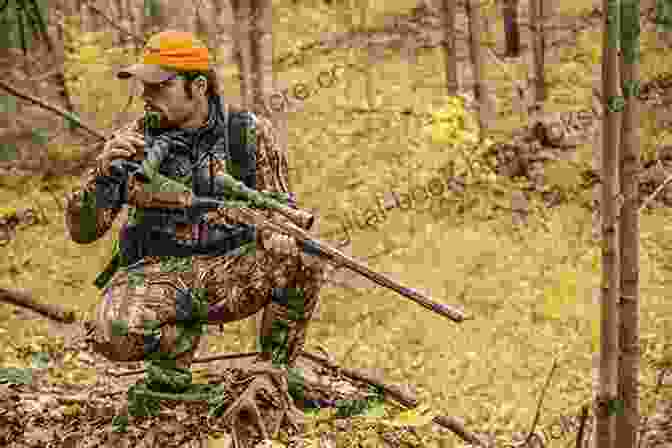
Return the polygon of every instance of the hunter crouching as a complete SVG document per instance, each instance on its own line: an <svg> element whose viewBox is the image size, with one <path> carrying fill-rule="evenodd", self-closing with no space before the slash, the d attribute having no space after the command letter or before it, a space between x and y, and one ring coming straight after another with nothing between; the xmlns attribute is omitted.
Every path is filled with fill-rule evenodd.
<svg viewBox="0 0 672 448"><path fill-rule="evenodd" d="M235 221L226 208L204 213L197 223L186 222L170 211L129 205L128 220L123 226L110 265L95 281L103 292L90 333L94 349L113 361L146 361L161 364L163 385L179 390L191 382L190 366L204 330L203 322L224 323L244 319L264 309L259 335L263 354L261 359L293 364L303 347L308 323L315 309L324 279L324 263L301 248L293 238ZM107 141L95 167L84 174L81 187L67 198L66 223L72 240L80 244L89 244L101 238L108 230L126 202L121 201L130 182L110 170L113 160L123 159L141 161L147 146L158 148L163 156L156 170L161 175L192 190L195 196L228 199L218 176L227 172L253 190L279 193L289 198L287 159L267 119L228 107L218 94L215 74L209 65L208 50L189 33L167 31L153 36L147 44L142 61L119 72L118 78L132 78L142 83L146 114ZM273 219L288 221L276 214Z"/></svg>

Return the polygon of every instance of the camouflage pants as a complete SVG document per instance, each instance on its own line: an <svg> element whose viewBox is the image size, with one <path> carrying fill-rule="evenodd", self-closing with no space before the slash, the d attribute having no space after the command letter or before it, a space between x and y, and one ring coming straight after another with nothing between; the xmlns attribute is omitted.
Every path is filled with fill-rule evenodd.
<svg viewBox="0 0 672 448"><path fill-rule="evenodd" d="M259 334L266 359L271 356L272 347L263 341L270 342L278 338L273 333L280 323L284 323L285 362L292 365L303 346L308 323L317 304L319 291L324 281L324 266L319 259L307 254L281 254L265 249L259 243L254 250L219 257L197 256L184 258L170 257L147 257L135 264L117 272L103 292L103 299L97 307L92 333L93 349L114 361L138 361L146 359L151 352L173 360L176 368L189 368L202 336L194 336L186 347L179 340L180 327L175 321L184 305L185 292L203 297L209 305L208 321L212 323L224 323L246 318L265 308ZM303 312L298 315L288 305L292 300L283 299L277 291L300 291ZM148 335L147 322L161 323L160 330Z"/></svg>

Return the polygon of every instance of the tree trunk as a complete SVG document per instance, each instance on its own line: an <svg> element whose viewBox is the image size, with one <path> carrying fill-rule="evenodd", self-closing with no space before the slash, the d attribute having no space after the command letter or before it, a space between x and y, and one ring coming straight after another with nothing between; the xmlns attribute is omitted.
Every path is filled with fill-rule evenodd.
<svg viewBox="0 0 672 448"><path fill-rule="evenodd" d="M252 4L251 53L251 61L253 77L252 80L252 109L255 113L267 115L265 107L265 99L270 97L274 90L274 76L272 63L273 59L272 20L271 0L252 0Z"/></svg>
<svg viewBox="0 0 672 448"><path fill-rule="evenodd" d="M469 40L469 50L470 58L473 70L473 83L474 98L478 106L479 139L484 139L487 131L487 124L485 118L487 95L483 69L484 68L481 41L481 20L480 7L477 1L473 0L465 0L465 6L468 18Z"/></svg>
<svg viewBox="0 0 672 448"><path fill-rule="evenodd" d="M442 0L442 13L444 33L443 51L444 57L446 79L447 91L448 96L456 96L459 92L459 87L457 69L457 55L455 25L457 8L455 0Z"/></svg>
<svg viewBox="0 0 672 448"><path fill-rule="evenodd" d="M602 279L600 348L600 391L595 407L597 444L598 448L613 448L615 441L615 416L613 410L617 398L618 378L618 354L619 347L618 332L619 328L618 303L620 292L619 214L620 210L619 172L619 146L620 114L612 109L605 107L603 125L602 166L602 184L601 207L602 213ZM604 15L602 72L603 94L607 105L610 99L618 96L618 33L619 29L618 16L618 0L604 0L603 11L613 12Z"/></svg>
<svg viewBox="0 0 672 448"><path fill-rule="evenodd" d="M237 63L236 56L236 23L232 4L223 0L211 0L213 21L210 25L208 41L210 42L214 51L214 60L216 65L216 69L221 83L224 79L223 71L226 64L233 63Z"/></svg>
<svg viewBox="0 0 672 448"><path fill-rule="evenodd" d="M532 36L532 49L534 73L534 102L536 107L540 107L542 103L546 101L547 95L544 71L545 65L545 48L544 23L545 19L544 8L544 0L530 0L530 25Z"/></svg>
<svg viewBox="0 0 672 448"><path fill-rule="evenodd" d="M624 412L617 417L617 439L619 447L628 448L637 446L639 421L640 417L638 385L640 353L639 346L639 188L638 174L640 167L640 145L637 119L639 111L639 100L627 86L639 83L638 53L639 49L640 13L639 0L621 2L621 82L625 103L622 119L621 138L620 180L624 198L620 229L621 271L620 347L621 351L619 371L619 395L623 403Z"/></svg>
<svg viewBox="0 0 672 448"><path fill-rule="evenodd" d="M503 0L502 6L503 12L504 27L506 48L505 57L520 57L520 35L518 19L518 14L519 0Z"/></svg>
<svg viewBox="0 0 672 448"><path fill-rule="evenodd" d="M234 58L239 69L240 81L241 103L242 107L248 109L253 106L252 91L252 46L250 30L251 28L251 0L231 0L231 4L234 15L235 26L234 41L235 48L234 53Z"/></svg>

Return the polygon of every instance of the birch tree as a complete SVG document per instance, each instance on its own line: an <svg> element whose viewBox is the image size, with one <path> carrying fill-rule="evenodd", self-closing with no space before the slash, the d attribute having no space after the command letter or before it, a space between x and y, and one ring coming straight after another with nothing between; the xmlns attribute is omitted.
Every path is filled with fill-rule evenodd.
<svg viewBox="0 0 672 448"><path fill-rule="evenodd" d="M620 294L619 206L619 139L620 121L618 101L618 52L619 18L618 0L603 0L603 10L608 12L604 16L602 70L603 97L605 101L603 125L602 164L601 170L602 186L601 204L602 216L602 276L600 350L600 389L595 405L597 448L611 448L615 446L615 409L617 401L619 344L618 337L618 301Z"/></svg>
<svg viewBox="0 0 672 448"><path fill-rule="evenodd" d="M639 85L639 74L638 61L639 57L640 9L639 0L621 0L621 56L620 61L621 85L625 102L622 119L621 135L620 180L624 198L620 231L621 263L620 339L619 396L623 403L623 412L617 416L617 439L619 447L628 448L637 446L638 427L640 418L638 385L640 352L639 347L639 191L638 173L640 168L640 146L637 120L639 107L637 93Z"/></svg>

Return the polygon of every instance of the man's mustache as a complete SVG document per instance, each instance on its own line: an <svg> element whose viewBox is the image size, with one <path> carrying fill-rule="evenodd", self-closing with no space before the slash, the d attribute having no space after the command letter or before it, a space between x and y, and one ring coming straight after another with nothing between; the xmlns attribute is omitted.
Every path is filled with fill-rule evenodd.
<svg viewBox="0 0 672 448"><path fill-rule="evenodd" d="M150 112L161 112L161 108L151 103L146 102L144 106L144 110Z"/></svg>

